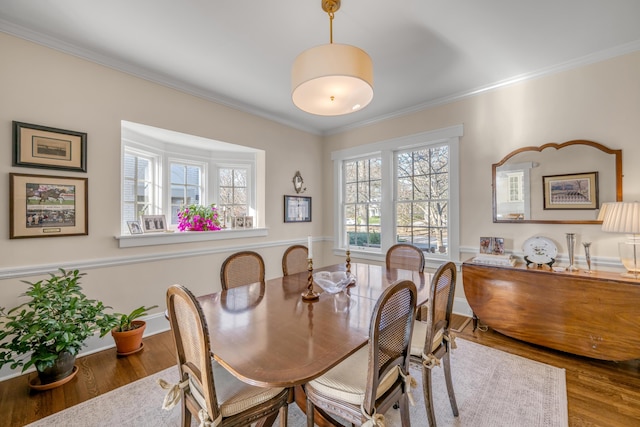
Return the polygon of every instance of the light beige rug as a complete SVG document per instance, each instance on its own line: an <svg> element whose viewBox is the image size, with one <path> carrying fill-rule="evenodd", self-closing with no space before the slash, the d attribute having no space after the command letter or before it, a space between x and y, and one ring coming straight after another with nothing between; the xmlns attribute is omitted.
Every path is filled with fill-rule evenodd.
<svg viewBox="0 0 640 427"><path fill-rule="evenodd" d="M565 370L516 356L465 340L457 339L458 348L452 352L452 367L454 387L460 414L457 418L453 417L447 395L442 368L435 368L433 375L436 415L439 427L456 426L480 427L521 426L526 427L551 426L566 427L568 423ZM119 426L137 427L180 426L180 407L167 412L161 409L164 392L155 382L159 377L173 383L177 381L177 369L174 367L105 394L33 423L29 427L44 426L76 427ZM411 421L413 426L428 426L422 394L422 387L420 383L418 387L412 391L417 405L411 408ZM294 403L289 410L288 425L294 427L306 427L306 418ZM399 416L397 410L392 410L386 415L387 427L400 426ZM421 382L420 368L416 364L412 369L412 375Z"/></svg>

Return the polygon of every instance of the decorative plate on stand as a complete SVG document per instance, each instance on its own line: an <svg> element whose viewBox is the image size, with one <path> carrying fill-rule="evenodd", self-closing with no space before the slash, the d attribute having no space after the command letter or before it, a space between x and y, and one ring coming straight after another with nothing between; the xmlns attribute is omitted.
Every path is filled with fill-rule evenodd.
<svg viewBox="0 0 640 427"><path fill-rule="evenodd" d="M557 257L558 249L554 242L548 238L539 236L528 238L523 244L524 258L528 266L531 264L537 264L537 266L547 265L551 267Z"/></svg>

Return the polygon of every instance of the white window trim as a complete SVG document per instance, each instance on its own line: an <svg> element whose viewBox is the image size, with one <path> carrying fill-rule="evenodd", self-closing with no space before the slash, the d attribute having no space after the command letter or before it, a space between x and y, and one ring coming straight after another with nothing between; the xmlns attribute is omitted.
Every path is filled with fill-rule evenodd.
<svg viewBox="0 0 640 427"><path fill-rule="evenodd" d="M218 186L217 173L217 167L232 165L237 168L248 169L249 209L254 218L254 229L230 229L208 232L176 232L169 230L164 233L154 233L137 235L123 234L122 224L120 234L115 236L120 248L221 240L268 236L268 230L260 217L259 213L264 211L264 184L257 182L258 173L264 171L265 153L261 150L257 150L244 147L247 151L235 152L212 150L204 150L207 154L205 162L192 149L185 153L169 148L173 145L154 140L146 140L138 141L123 137L121 147L121 179L120 197L122 197L124 182L122 176L125 150L137 151L146 156L151 154L157 157L155 174L156 183L161 175L163 188L168 188L170 179L164 171L168 170L169 160L185 163L191 161L201 164L205 163L207 169L207 180L204 184L205 188L204 200L208 203L217 203ZM154 190L159 192L156 202L164 212L170 212L170 200L164 200L164 191ZM119 215L122 221L122 206ZM229 143L220 143L225 145Z"/></svg>
<svg viewBox="0 0 640 427"><path fill-rule="evenodd" d="M459 261L460 251L460 216L459 212L460 204L459 200L460 194L459 141L464 132L463 124L435 130L332 152L331 157L333 162L334 184L333 192L334 196L334 227L333 234L334 246L333 250L335 255L342 255L346 246L345 237L342 232L344 221L341 201L343 197L344 184L343 180L342 161L379 154L382 159L382 197L381 210L382 218L390 218L392 221L383 221L381 225L381 249L374 249L350 248L352 253L357 253L359 258L367 259L375 261L383 261L387 250L394 242L393 233L389 232L391 227L395 228L394 201L395 197L394 170L394 152L437 144L447 144L449 148L450 164L449 189L450 193L449 210L448 253L443 255L425 253L425 258L434 260L446 260Z"/></svg>

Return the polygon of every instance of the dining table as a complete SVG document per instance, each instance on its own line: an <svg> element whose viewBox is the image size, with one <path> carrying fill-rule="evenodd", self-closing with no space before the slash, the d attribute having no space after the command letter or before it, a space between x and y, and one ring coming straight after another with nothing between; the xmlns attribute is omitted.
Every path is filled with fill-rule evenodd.
<svg viewBox="0 0 640 427"><path fill-rule="evenodd" d="M239 379L253 385L267 387L289 387L295 390L295 399L302 410L306 410L302 385L323 374L367 344L372 313L378 299L387 287L400 280L412 280L418 291L417 305L422 305L428 301L431 273L399 269L388 269L383 266L363 263L350 263L350 272L356 276L355 283L337 294L325 293L315 282L312 287L320 294L316 300L307 301L302 298L308 287L309 272L300 272L197 297L207 323L213 358ZM334 264L313 271L346 271L346 264ZM315 421L320 425L333 425L322 413Z"/></svg>

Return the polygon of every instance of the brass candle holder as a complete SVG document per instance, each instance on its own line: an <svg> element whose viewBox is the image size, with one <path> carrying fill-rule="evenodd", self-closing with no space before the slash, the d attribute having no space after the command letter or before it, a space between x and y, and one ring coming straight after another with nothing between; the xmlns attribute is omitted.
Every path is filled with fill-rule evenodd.
<svg viewBox="0 0 640 427"><path fill-rule="evenodd" d="M350 254L350 250L347 250L346 253L346 271L350 273L351 271L351 263Z"/></svg>
<svg viewBox="0 0 640 427"><path fill-rule="evenodd" d="M319 299L319 293L313 290L313 262L310 257L308 260L308 271L307 286L307 290L302 295L302 301L313 301Z"/></svg>

